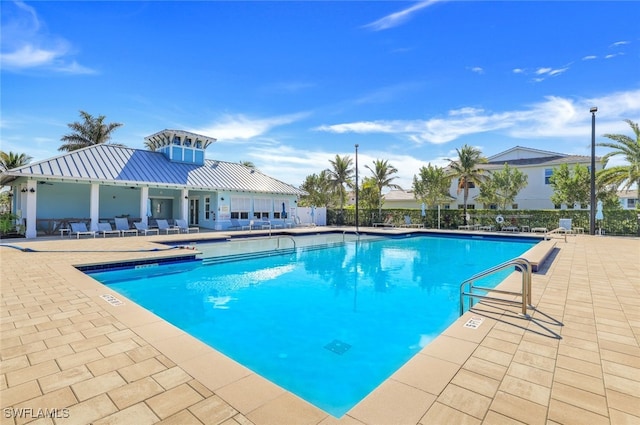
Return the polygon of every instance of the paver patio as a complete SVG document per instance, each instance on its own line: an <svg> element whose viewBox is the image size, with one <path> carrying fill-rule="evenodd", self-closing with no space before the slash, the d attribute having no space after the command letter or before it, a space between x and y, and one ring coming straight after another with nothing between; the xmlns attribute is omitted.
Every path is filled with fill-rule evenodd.
<svg viewBox="0 0 640 425"><path fill-rule="evenodd" d="M76 270L73 265L190 254L188 250L146 251L158 247L152 242L171 240L178 244L183 235L75 240L61 239L10 242L43 252L25 252L1 246L0 375L0 402L3 412L0 424L60 424L297 424L640 424L640 239L581 235L559 240L552 257L533 278L533 303L536 307L529 321L517 315L515 309L484 302L468 312L340 420L329 415L257 375ZM462 326L471 316L485 319L476 330ZM125 304L112 305L100 295L112 294ZM205 239L221 235L204 233L187 237Z"/></svg>

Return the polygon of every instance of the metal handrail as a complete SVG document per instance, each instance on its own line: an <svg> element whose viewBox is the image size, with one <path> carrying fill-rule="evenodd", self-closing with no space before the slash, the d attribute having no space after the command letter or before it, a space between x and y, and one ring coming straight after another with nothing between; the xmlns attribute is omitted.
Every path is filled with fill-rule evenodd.
<svg viewBox="0 0 640 425"><path fill-rule="evenodd" d="M544 240L548 240L547 237L549 237L549 239L552 234L557 234L562 233L564 236L564 241L567 242L567 233L569 232L566 228L562 227L559 227L550 231L545 234Z"/></svg>
<svg viewBox="0 0 640 425"><path fill-rule="evenodd" d="M486 270L476 274L462 282L460 286L460 315L464 314L464 296L470 297L470 308L472 307L474 298L489 299L500 302L514 304L521 304L522 308L522 315L527 317L527 305L531 305L531 280L532 268L530 262L526 259L520 257L505 262ZM474 286L473 282L489 275L505 269L514 266L522 272L522 291L518 292L499 290L493 288L489 288ZM521 296L521 303L517 301L493 297L483 294L473 293L473 290L480 290L488 292ZM469 285L468 293L464 291L465 285Z"/></svg>
<svg viewBox="0 0 640 425"><path fill-rule="evenodd" d="M292 240L294 250L298 249L297 248L295 239L291 236L287 235L281 235L277 236L277 249L280 249L280 240L283 238L287 238Z"/></svg>

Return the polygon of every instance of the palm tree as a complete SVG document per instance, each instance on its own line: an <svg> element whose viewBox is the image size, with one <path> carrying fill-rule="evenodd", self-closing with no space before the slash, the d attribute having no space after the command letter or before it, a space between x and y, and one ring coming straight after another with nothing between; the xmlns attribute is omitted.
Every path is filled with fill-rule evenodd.
<svg viewBox="0 0 640 425"><path fill-rule="evenodd" d="M479 164L487 163L487 159L483 156L480 150L474 147L465 144L461 149L456 149L458 156L457 160L448 159L450 171L449 173L452 178L458 178L458 184L457 193L463 192L463 200L464 224L467 225L467 204L470 186L479 185L484 179L484 170L478 167Z"/></svg>
<svg viewBox="0 0 640 425"><path fill-rule="evenodd" d="M103 123L106 117L102 115L95 117L84 111L80 111L80 115L84 122L76 122L68 124L68 127L72 129L72 133L63 136L60 141L65 142L59 147L58 151L65 151L69 152L86 147L108 142L111 138L112 132L124 124L118 123Z"/></svg>
<svg viewBox="0 0 640 425"><path fill-rule="evenodd" d="M339 198L341 217L342 218L344 211L344 204L346 195L345 184L349 187L353 187L352 177L354 173L354 169L351 167L353 162L350 156L347 155L343 157L336 155L334 160L329 160L332 166L332 169L327 170L332 189Z"/></svg>
<svg viewBox="0 0 640 425"><path fill-rule="evenodd" d="M381 160L377 159L373 161L373 168L367 165L364 166L371 171L378 191L378 201L379 199L378 208L379 216L381 216L381 211L384 198L382 195L382 190L387 187L393 189L400 189L402 188L398 185L391 182L398 177L394 176L398 171L398 170L386 160Z"/></svg>
<svg viewBox="0 0 640 425"><path fill-rule="evenodd" d="M618 165L598 171L598 180L601 185L614 185L623 190L627 190L635 184L640 190L640 129L638 123L635 123L630 120L625 120L631 127L635 135L635 140L631 137L619 134L606 134L603 136L612 140L612 142L603 142L596 145L611 148L615 150L604 155L602 159L605 164L612 157L618 155L623 156L628 165Z"/></svg>
<svg viewBox="0 0 640 425"><path fill-rule="evenodd" d="M24 153L18 154L17 153L0 151L0 171L4 171L19 167L28 164L32 159L32 157Z"/></svg>

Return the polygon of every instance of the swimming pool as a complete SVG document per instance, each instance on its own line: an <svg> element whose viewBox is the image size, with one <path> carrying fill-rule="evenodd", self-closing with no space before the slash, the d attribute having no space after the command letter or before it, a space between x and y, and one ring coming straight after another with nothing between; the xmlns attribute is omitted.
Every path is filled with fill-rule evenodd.
<svg viewBox="0 0 640 425"><path fill-rule="evenodd" d="M241 255L244 250L224 243L198 244L197 248L217 258L214 265L204 265L201 261L92 273L91 276L266 378L337 417L341 417L447 327L458 317L459 285L465 278L499 263L518 256L535 244L536 240L498 240L424 236L393 238L365 237L350 241L341 235L294 238L295 244L282 240L263 241L268 250L248 257ZM506 271L483 282L483 286L495 285L510 272ZM241 243L259 247L264 243L248 240ZM272 250L274 243L281 244L279 251Z"/></svg>

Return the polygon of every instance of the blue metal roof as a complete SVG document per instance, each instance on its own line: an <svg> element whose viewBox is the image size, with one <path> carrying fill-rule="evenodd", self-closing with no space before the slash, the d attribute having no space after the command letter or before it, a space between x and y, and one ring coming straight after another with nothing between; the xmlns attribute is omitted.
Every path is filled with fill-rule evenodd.
<svg viewBox="0 0 640 425"><path fill-rule="evenodd" d="M207 159L202 166L171 161L162 153L107 144L100 144L67 153L50 159L37 162L3 172L0 176L0 184L6 184L18 177L28 177L38 180L46 180L99 182L105 184L141 185L184 188L198 190L235 191L261 193L296 195L304 195L306 192L241 164Z"/></svg>

